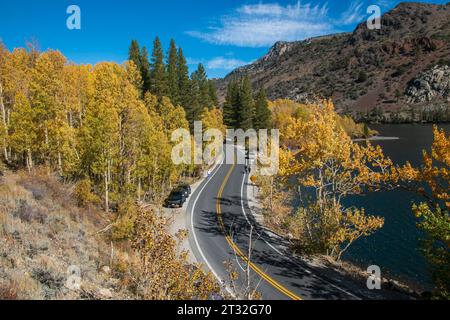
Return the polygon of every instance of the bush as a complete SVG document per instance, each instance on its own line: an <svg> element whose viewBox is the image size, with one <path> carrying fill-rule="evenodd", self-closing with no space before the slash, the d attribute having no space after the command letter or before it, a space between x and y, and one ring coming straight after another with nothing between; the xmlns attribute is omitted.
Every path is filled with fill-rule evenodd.
<svg viewBox="0 0 450 320"><path fill-rule="evenodd" d="M438 65L446 66L450 66L450 59L446 59L442 58L438 61Z"/></svg>
<svg viewBox="0 0 450 320"><path fill-rule="evenodd" d="M408 69L408 64L404 64L404 65L399 66L394 73L393 72L391 76L393 77L393 78L402 76Z"/></svg>
<svg viewBox="0 0 450 320"><path fill-rule="evenodd" d="M113 226L112 235L112 240L118 241L128 239L131 237L134 229L135 222L138 212L138 207L131 198L127 197L127 198L119 202L118 206L117 219Z"/></svg>
<svg viewBox="0 0 450 320"><path fill-rule="evenodd" d="M92 185L90 180L88 179L83 179L77 183L75 190L77 202L78 206L82 207L86 207L89 204L95 202L97 199L96 194L95 196L92 192Z"/></svg>
<svg viewBox="0 0 450 320"><path fill-rule="evenodd" d="M363 83L367 81L368 77L367 73L364 71L360 71L358 75L358 77L356 81L359 83Z"/></svg>

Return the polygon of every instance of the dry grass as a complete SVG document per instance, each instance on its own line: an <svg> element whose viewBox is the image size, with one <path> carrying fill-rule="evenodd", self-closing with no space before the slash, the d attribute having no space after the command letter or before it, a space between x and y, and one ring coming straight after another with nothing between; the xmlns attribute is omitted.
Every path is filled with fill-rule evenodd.
<svg viewBox="0 0 450 320"><path fill-rule="evenodd" d="M111 277L105 266L109 266L111 262L111 247L104 237L93 235L109 223L108 218L100 211L94 208L82 209L77 207L72 197L73 186L60 183L55 176L49 175L43 171L38 171L30 175L20 172L16 174L6 172L0 182L0 299L55 299L112 298L123 299L129 297L129 292L118 284L118 280ZM67 283L69 266L78 266L81 272L81 290L68 289ZM122 256L122 252L115 250L115 256Z"/></svg>

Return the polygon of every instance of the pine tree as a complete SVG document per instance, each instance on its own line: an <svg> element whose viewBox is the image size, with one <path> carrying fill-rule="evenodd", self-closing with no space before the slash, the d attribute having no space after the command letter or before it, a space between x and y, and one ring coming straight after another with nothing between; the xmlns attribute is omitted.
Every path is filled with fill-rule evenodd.
<svg viewBox="0 0 450 320"><path fill-rule="evenodd" d="M156 37L153 44L153 49L151 63L151 93L155 94L159 98L161 98L168 95L168 91L167 78L166 68L164 62L164 55L161 43L158 37Z"/></svg>
<svg viewBox="0 0 450 320"><path fill-rule="evenodd" d="M178 54L175 42L172 38L168 54L167 69L168 76L169 98L171 99L172 103L176 105L180 103L179 95L178 76Z"/></svg>
<svg viewBox="0 0 450 320"><path fill-rule="evenodd" d="M139 89L141 92L141 97L143 97L145 92L150 89L150 67L148 59L148 50L144 47L140 48L138 43L136 40L132 40L129 50L129 58L128 60L133 62L136 66L139 71L142 81L142 83Z"/></svg>
<svg viewBox="0 0 450 320"><path fill-rule="evenodd" d="M189 90L189 98L187 102L188 107L186 111L186 116L188 120L191 131L192 133L194 125L194 122L200 120L203 108L201 107L200 100L200 89L196 77L196 73L192 73Z"/></svg>
<svg viewBox="0 0 450 320"><path fill-rule="evenodd" d="M210 80L208 81L209 97L213 107L217 107L218 105L217 90L215 84L213 80Z"/></svg>
<svg viewBox="0 0 450 320"><path fill-rule="evenodd" d="M142 47L140 57L141 64L140 73L141 71L141 76L143 84L142 87L142 91L143 95L150 90L151 84L151 79L150 64L148 58L148 52L146 47Z"/></svg>
<svg viewBox="0 0 450 320"><path fill-rule="evenodd" d="M204 66L200 63L197 69L194 73L192 77L192 80L197 82L197 86L199 91L199 103L201 106L203 110L204 107L211 108L213 106L212 102L210 98L210 90L208 81L206 73Z"/></svg>
<svg viewBox="0 0 450 320"><path fill-rule="evenodd" d="M141 54L139 45L137 41L138 40L132 40L129 50L129 56L128 60L131 61L133 61L136 66L140 71L141 67Z"/></svg>
<svg viewBox="0 0 450 320"><path fill-rule="evenodd" d="M260 89L256 97L255 106L255 112L253 122L254 128L255 130L264 129L269 129L269 128L271 124L271 113L268 107L268 103L266 95L264 89Z"/></svg>
<svg viewBox="0 0 450 320"><path fill-rule="evenodd" d="M238 124L237 114L239 95L239 90L238 85L236 81L233 80L228 83L227 92L225 100L223 107L223 121L225 125L229 128L237 128Z"/></svg>
<svg viewBox="0 0 450 320"><path fill-rule="evenodd" d="M191 87L189 76L189 72L185 57L181 48L178 48L178 79L179 97L179 101L187 113L189 113L190 105L189 106L190 98L190 85Z"/></svg>
<svg viewBox="0 0 450 320"><path fill-rule="evenodd" d="M252 128L253 125L254 107L253 97L251 83L248 77L245 77L241 82L240 86L239 99L238 120L239 128L246 130Z"/></svg>

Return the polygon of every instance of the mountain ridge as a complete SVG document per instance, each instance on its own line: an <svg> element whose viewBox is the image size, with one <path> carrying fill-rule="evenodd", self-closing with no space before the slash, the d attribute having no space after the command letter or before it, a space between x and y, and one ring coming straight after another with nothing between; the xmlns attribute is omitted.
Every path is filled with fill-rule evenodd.
<svg viewBox="0 0 450 320"><path fill-rule="evenodd" d="M450 121L450 93L445 90L442 95L434 95L432 100L418 98L419 102L412 101L409 95L411 84L420 82L420 76L434 68L443 68L450 63L450 3L441 5L410 2L403 2L381 17L382 26L380 30L369 30L365 22L360 23L353 32L341 33L322 36L294 42L278 41L270 49L267 54L250 64L235 69L224 78L217 80L218 95L222 102L225 97L227 83L233 79L248 76L254 88L264 87L270 99L286 98L305 103L322 98L332 98L339 113L349 114L358 120L381 122L442 121ZM430 96L428 92L423 93Z"/></svg>

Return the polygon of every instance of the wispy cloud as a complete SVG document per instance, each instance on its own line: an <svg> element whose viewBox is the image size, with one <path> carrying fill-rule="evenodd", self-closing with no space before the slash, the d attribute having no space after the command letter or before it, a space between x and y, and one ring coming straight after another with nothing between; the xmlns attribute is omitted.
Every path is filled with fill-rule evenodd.
<svg viewBox="0 0 450 320"><path fill-rule="evenodd" d="M341 31L343 27L364 21L368 15L366 10L370 4L374 4L372 0L352 0L342 12L330 12L327 1L319 4L305 3L299 1L292 4L284 5L276 2L271 3L248 4L237 7L230 13L219 17L203 31L193 30L185 32L189 35L203 40L210 43L221 45L231 45L243 47L264 47L272 45L277 41L290 41L301 40L312 37ZM383 8L389 7L396 1L392 0L378 0L376 4Z"/></svg>
<svg viewBox="0 0 450 320"><path fill-rule="evenodd" d="M277 3L244 5L235 9L233 13L220 17L217 26L210 26L208 31L203 32L197 31L188 31L187 34L204 40L211 43L223 45L233 45L247 47L257 47L268 46L279 40L291 41L308 38L314 36L320 35L331 31L334 27L327 21L328 9L328 4L319 5L305 4L298 3L284 6Z"/></svg>
<svg viewBox="0 0 450 320"><path fill-rule="evenodd" d="M340 18L339 23L346 25L352 24L354 23L361 22L364 18L366 15L366 11L365 13L366 7L363 1L352 1L350 5L347 10L346 10L342 13Z"/></svg>
<svg viewBox="0 0 450 320"><path fill-rule="evenodd" d="M208 60L204 59L199 59L187 58L187 64L192 66L196 66L200 63L204 64L208 70L222 70L229 71L244 65L250 64L253 61L245 61L231 57L233 56L230 53L229 57L220 56L212 58Z"/></svg>
<svg viewBox="0 0 450 320"><path fill-rule="evenodd" d="M207 60L206 66L208 69L212 69L212 70L216 69L227 70L232 70L238 67L251 63L249 60L249 62L233 58L217 57L216 57L212 59L208 61Z"/></svg>

